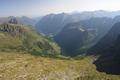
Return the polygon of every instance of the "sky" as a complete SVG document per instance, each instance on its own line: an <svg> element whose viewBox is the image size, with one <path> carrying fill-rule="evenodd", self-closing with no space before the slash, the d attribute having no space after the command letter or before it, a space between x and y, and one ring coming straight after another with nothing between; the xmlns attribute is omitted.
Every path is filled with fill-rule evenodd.
<svg viewBox="0 0 120 80"><path fill-rule="evenodd" d="M66 12L69 13L67 12L79 11L77 12L83 11L87 11L102 10L113 11L120 10L120 0L0 0L0 17L11 16L27 16L32 17L45 15L51 13L57 13Z"/></svg>

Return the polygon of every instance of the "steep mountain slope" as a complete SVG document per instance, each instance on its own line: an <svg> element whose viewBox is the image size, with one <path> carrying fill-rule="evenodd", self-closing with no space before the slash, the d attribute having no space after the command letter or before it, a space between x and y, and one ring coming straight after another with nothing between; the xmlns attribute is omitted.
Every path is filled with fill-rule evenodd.
<svg viewBox="0 0 120 80"><path fill-rule="evenodd" d="M93 63L97 66L97 70L111 74L115 74L120 75L120 35L117 39L117 40L114 41L112 46L111 46L104 51L106 52L102 52L104 53Z"/></svg>
<svg viewBox="0 0 120 80"><path fill-rule="evenodd" d="M82 28L86 29L86 31L87 29L90 35L89 38L92 38L92 42L89 42L93 44L91 46L95 45L102 37L106 35L109 30L111 29L113 24L119 21L120 21L120 20L119 16L116 16L116 17L112 19L112 18L103 17L101 18L95 17L97 18L92 18L87 20L83 20L78 22L69 23L65 26L64 27L69 27L69 26L73 27L77 26L75 27L79 27L82 26ZM71 32L70 34L69 32L65 31L64 30L64 28L63 29L63 30L57 34L58 35L56 35L58 39L63 40L60 38L63 38L63 39L66 38L64 35L64 34L62 31L63 31L66 32L66 35L68 33L68 35L66 36L71 36ZM61 35L59 37L59 34L63 34L62 36L64 37L61 37ZM65 40L64 44L66 42ZM72 35L73 34L75 33L72 33ZM72 38L75 39L77 38ZM81 53L81 50L80 51Z"/></svg>
<svg viewBox="0 0 120 80"><path fill-rule="evenodd" d="M37 33L31 29L23 25L17 24L10 24L6 23L8 24L1 24L0 27L0 51L6 51L4 52L9 51L7 52L11 51L9 52L13 51L11 52L15 51L28 52L35 55L54 55L52 56L59 55L60 53L60 49L54 42L50 41L43 36Z"/></svg>
<svg viewBox="0 0 120 80"><path fill-rule="evenodd" d="M92 55L97 55L101 56L94 62L96 64L97 68L97 70L107 72L105 73L114 74L120 74L120 22L119 22L114 25L113 26L111 30L95 45L92 49L91 52L94 54Z"/></svg>
<svg viewBox="0 0 120 80"><path fill-rule="evenodd" d="M38 30L38 31L43 33L46 34L55 34L59 32L65 25L66 24L70 22L71 22L72 19L71 18L68 14L62 13L60 14L50 14L45 16L39 21L38 22L36 25L36 30Z"/></svg>
<svg viewBox="0 0 120 80"><path fill-rule="evenodd" d="M85 28L80 25L70 24L68 25L66 25L61 32L57 34L54 38L56 42L60 45L63 50L63 54L69 56L75 56L79 55L82 51L82 47L84 50L86 44L87 47L89 43L91 41L92 41L95 35L94 32L92 35L92 30L90 33L90 30L83 29Z"/></svg>
<svg viewBox="0 0 120 80"><path fill-rule="evenodd" d="M76 52L77 55L78 51L80 55L80 53L84 53L83 50L86 51L88 47L90 48L92 46L98 42L96 41L98 41L109 31L112 26L113 22L113 19L112 18L108 18L104 17L102 18L92 18L87 20L83 20L78 22L70 23L65 26L64 27L61 32L58 33L55 37L55 41L64 49L66 50L64 51L70 51L66 53L68 53L68 54L72 53L72 54L74 53L75 54ZM82 32L78 29L81 28L81 30L84 29L86 33L85 35L84 33L80 33ZM86 37L86 34L88 38L85 38L85 39L82 38L85 37ZM77 50L77 54L76 51L76 50L72 50L74 49L78 49ZM81 44L78 43L82 43L82 47ZM81 42L81 38L82 39L84 40L82 40ZM75 29L74 30L74 31L71 30ZM79 41L74 41L77 40ZM65 46L66 44L66 48ZM66 49L67 48L69 49Z"/></svg>
<svg viewBox="0 0 120 80"><path fill-rule="evenodd" d="M103 18L95 17L97 18L93 18L86 20L80 21L79 24L82 24L80 25L87 27L85 28L91 29L91 28L96 30L96 39L95 40L96 42L100 40L98 39L101 39L111 28L114 23L112 18L102 17Z"/></svg>
<svg viewBox="0 0 120 80"><path fill-rule="evenodd" d="M103 50L105 50L109 47L112 46L115 41L120 34L120 23L119 22L115 24L114 24L112 28L100 41L94 46L93 47L92 49L91 47L91 52L93 49L93 53L95 50L95 54L97 52L101 53L105 51ZM104 46L104 47L103 48L103 46Z"/></svg>

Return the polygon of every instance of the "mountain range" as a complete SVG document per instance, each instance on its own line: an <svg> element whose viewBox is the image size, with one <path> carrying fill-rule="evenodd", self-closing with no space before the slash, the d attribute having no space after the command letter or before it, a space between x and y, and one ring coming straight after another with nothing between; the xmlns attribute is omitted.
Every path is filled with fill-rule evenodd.
<svg viewBox="0 0 120 80"><path fill-rule="evenodd" d="M120 14L119 16L120 11L116 11L110 12L101 10L99 11L89 11L73 13L68 13L50 14L36 18L29 18L25 16L21 17L16 17L12 16L8 17L0 17L0 79L3 80L10 80L8 79L14 80L19 79L34 80L38 79L49 80L119 80L120 78L120 22Z"/></svg>
<svg viewBox="0 0 120 80"><path fill-rule="evenodd" d="M71 13L65 13L53 14L49 14L42 17L36 24L36 30L43 33L48 35L50 34L55 35L61 31L64 26L70 23L79 22L85 20L91 19L92 18L96 18L96 17L101 19L102 18L108 18L109 21L109 19L112 20L109 18L113 18L119 15L120 13L120 11L113 11L111 12L107 11L99 10L97 11L87 11L83 12ZM107 22L106 20L105 22Z"/></svg>

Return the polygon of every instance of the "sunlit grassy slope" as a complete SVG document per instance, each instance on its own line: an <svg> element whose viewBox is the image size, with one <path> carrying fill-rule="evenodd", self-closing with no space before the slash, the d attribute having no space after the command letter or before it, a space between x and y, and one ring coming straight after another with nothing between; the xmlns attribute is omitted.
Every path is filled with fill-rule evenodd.
<svg viewBox="0 0 120 80"><path fill-rule="evenodd" d="M120 76L116 75L108 75L108 74L96 71L96 69L95 65L92 64L93 60L93 58L91 57L86 57L82 59L78 60L74 60L72 59L68 60L51 58L37 56L29 55L31 54L14 53L16 52L12 53L0 52L0 80L120 80Z"/></svg>
<svg viewBox="0 0 120 80"><path fill-rule="evenodd" d="M55 56L60 54L60 49L58 45L57 47L57 44L52 41L51 41L44 36L40 34L39 34L27 26L26 26L19 24L12 24L6 23L8 24L0 24L0 51L9 52L18 51L27 52L34 55L49 56Z"/></svg>

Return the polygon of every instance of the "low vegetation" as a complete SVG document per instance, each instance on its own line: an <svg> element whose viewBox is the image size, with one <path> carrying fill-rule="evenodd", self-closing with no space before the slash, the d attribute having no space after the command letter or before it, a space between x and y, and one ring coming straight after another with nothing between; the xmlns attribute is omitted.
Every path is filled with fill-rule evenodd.
<svg viewBox="0 0 120 80"><path fill-rule="evenodd" d="M94 57L86 57L79 60L71 59L67 60L51 58L36 56L35 56L28 54L23 54L19 52L15 53L10 52L8 53L4 52L0 52L0 80L119 80L120 78L120 76L116 75L112 75L97 71L95 66L96 65L92 64L94 59L92 58Z"/></svg>
<svg viewBox="0 0 120 80"><path fill-rule="evenodd" d="M40 34L39 34L30 28L27 27L29 26L25 26L20 24L10 24L6 23L8 24L0 24L0 51L8 52L19 51L17 52L21 51L30 53L34 55L47 56L54 56L59 55L61 50L60 51L60 47L57 44L52 41L51 41L44 36L43 36Z"/></svg>

